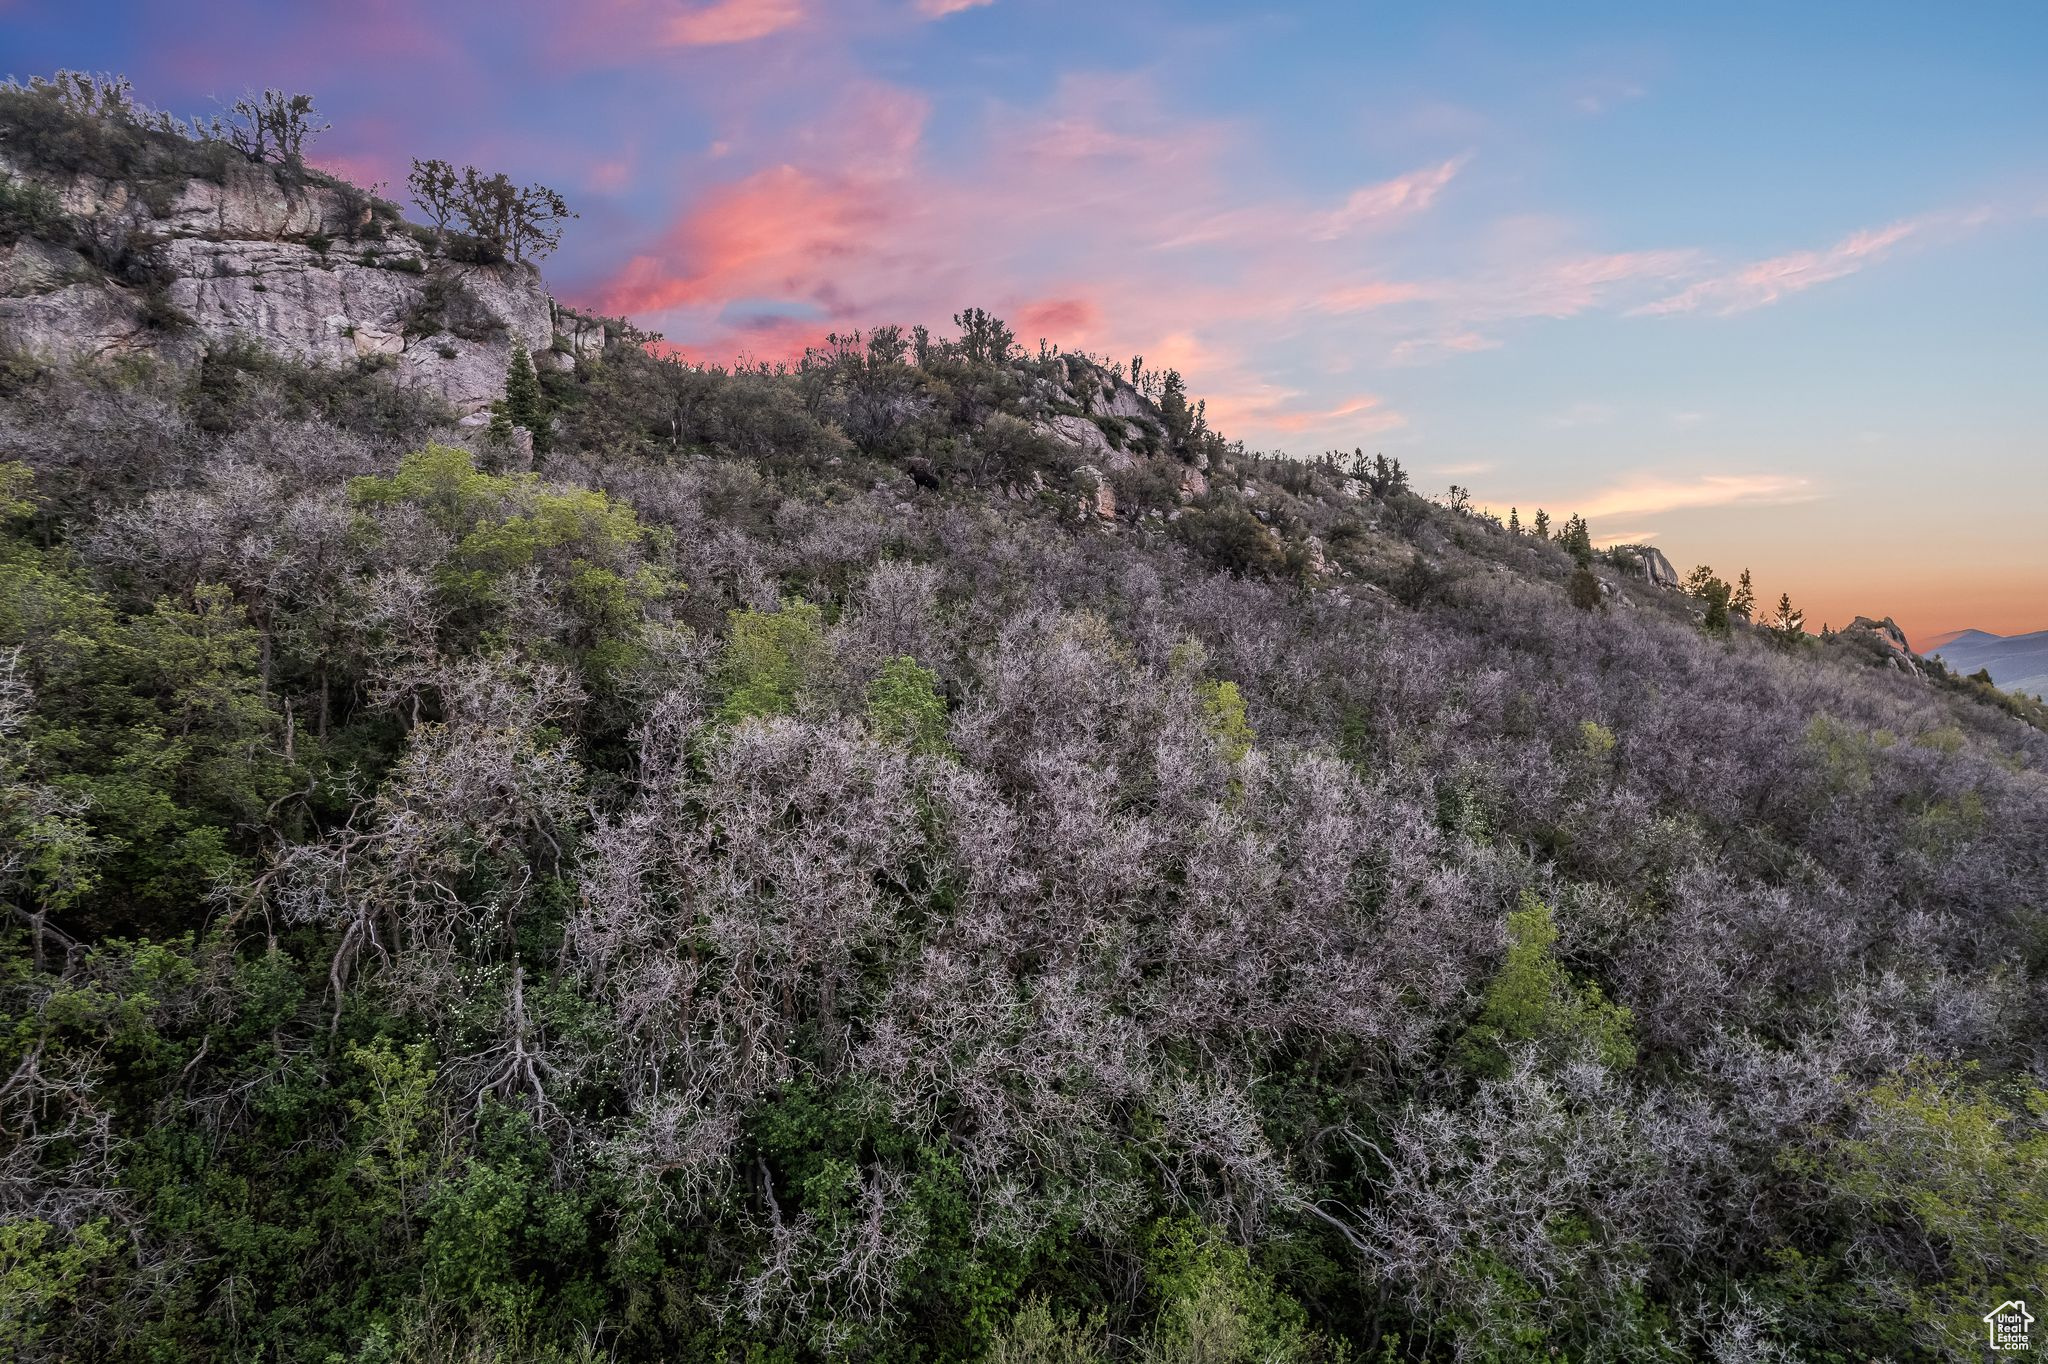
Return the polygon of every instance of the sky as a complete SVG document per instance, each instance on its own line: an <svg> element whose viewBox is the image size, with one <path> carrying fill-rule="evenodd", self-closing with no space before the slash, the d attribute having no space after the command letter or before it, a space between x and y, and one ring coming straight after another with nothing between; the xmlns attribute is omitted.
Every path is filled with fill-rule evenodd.
<svg viewBox="0 0 2048 1364"><path fill-rule="evenodd" d="M1917 639L1964 626L2017 634L2048 622L2048 3L1397 4L1118 0L495 0L158 3L0 0L0 68L21 77L65 67L127 73L147 104L191 115L267 85L311 92L331 124L312 159L401 198L409 157L436 157L554 186L582 214L545 270L563 302L632 318L693 359L784 359L833 330L920 321L943 331L970 304L1002 314L1024 340L1181 370L1218 429L1253 448L1305 456L1356 448L1399 456L1425 492L1460 484L1484 507L1587 515L1599 540L1653 542L1680 568L1751 569L1761 598L1788 591L1814 625L1891 614Z"/></svg>

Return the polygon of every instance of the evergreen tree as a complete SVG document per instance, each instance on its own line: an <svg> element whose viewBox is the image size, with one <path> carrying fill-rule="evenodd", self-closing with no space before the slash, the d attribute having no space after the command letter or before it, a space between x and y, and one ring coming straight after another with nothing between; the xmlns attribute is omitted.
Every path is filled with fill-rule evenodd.
<svg viewBox="0 0 2048 1364"><path fill-rule="evenodd" d="M1783 593L1777 610L1770 622L1770 627L1782 642L1795 642L1804 636L1804 613L1793 606L1787 593Z"/></svg>
<svg viewBox="0 0 2048 1364"><path fill-rule="evenodd" d="M1713 577L1697 595L1705 602L1705 611L1702 621L1703 628L1710 633L1719 634L1726 633L1730 624L1730 591L1726 582Z"/></svg>
<svg viewBox="0 0 2048 1364"><path fill-rule="evenodd" d="M515 343L508 368L503 406L505 419L509 426L525 427L533 436L536 451L545 451L547 431L544 395L530 357L523 345Z"/></svg>
<svg viewBox="0 0 2048 1364"><path fill-rule="evenodd" d="M1755 610L1755 598L1750 571L1745 567L1740 574L1739 581L1728 604L1731 610L1738 612L1746 618L1753 617Z"/></svg>
<svg viewBox="0 0 2048 1364"><path fill-rule="evenodd" d="M1546 511L1539 507L1533 522L1533 535L1539 540L1548 541L1549 535L1550 521Z"/></svg>
<svg viewBox="0 0 2048 1364"><path fill-rule="evenodd" d="M1511 534L1519 536L1522 532L1517 508L1511 506L1510 515L1507 528Z"/></svg>
<svg viewBox="0 0 2048 1364"><path fill-rule="evenodd" d="M1582 517L1575 513L1568 521L1558 537L1558 543L1584 567L1590 565L1593 553L1589 527Z"/></svg>
<svg viewBox="0 0 2048 1364"><path fill-rule="evenodd" d="M1581 564L1574 572L1568 583L1568 598L1571 604L1581 610L1593 610L1601 604L1601 594L1599 581L1588 564Z"/></svg>

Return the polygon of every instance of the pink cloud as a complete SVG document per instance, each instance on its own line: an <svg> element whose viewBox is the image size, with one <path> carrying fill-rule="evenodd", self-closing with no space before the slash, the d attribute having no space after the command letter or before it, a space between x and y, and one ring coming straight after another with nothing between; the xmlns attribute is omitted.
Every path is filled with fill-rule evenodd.
<svg viewBox="0 0 2048 1364"><path fill-rule="evenodd" d="M1598 492L1578 503L1576 509L1587 518L1619 514L1652 515L1674 510L1703 508L1742 504L1776 504L1812 500L1820 494L1806 477L1780 474L1711 474L1685 478L1646 476Z"/></svg>
<svg viewBox="0 0 2048 1364"><path fill-rule="evenodd" d="M1635 310L1644 315L1665 315L1710 309L1723 316L1772 304L1787 296L1851 275L1883 258L1891 248L1917 234L1925 224L1919 220L1904 220L1882 228L1859 231L1824 250L1794 252L1761 260L1728 273L1701 280L1680 291Z"/></svg>
<svg viewBox="0 0 2048 1364"><path fill-rule="evenodd" d="M591 189L607 193L615 193L628 187L631 181L632 169L631 162L624 158L613 158L595 162L590 167L585 181Z"/></svg>
<svg viewBox="0 0 2048 1364"><path fill-rule="evenodd" d="M970 9L993 3L993 0L917 0L916 8L920 14L933 19L941 18Z"/></svg>
<svg viewBox="0 0 2048 1364"><path fill-rule="evenodd" d="M1330 241L1372 225L1426 211L1459 171L1466 158L1461 157L1354 191L1340 208L1320 216L1309 234L1313 240Z"/></svg>
<svg viewBox="0 0 2048 1364"><path fill-rule="evenodd" d="M1405 425L1406 417L1385 407L1383 398L1364 394L1325 409L1291 409L1262 413L1262 424L1287 433L1340 430L1347 433L1364 434L1378 433Z"/></svg>
<svg viewBox="0 0 2048 1364"><path fill-rule="evenodd" d="M1014 329L1027 345L1040 338L1051 340L1084 336L1098 329L1101 321L1099 310L1093 301L1084 297L1061 297L1033 301L1017 309Z"/></svg>
<svg viewBox="0 0 2048 1364"><path fill-rule="evenodd" d="M713 0L668 18L658 29L660 40L670 46L714 46L752 41L797 26L807 17L803 0Z"/></svg>
<svg viewBox="0 0 2048 1364"><path fill-rule="evenodd" d="M1682 276L1694 267L1699 253L1688 248L1588 254L1541 262L1529 269L1515 271L1507 278L1496 281L1491 295L1499 315L1562 318L1578 315L1606 303L1615 290L1648 282L1668 281Z"/></svg>

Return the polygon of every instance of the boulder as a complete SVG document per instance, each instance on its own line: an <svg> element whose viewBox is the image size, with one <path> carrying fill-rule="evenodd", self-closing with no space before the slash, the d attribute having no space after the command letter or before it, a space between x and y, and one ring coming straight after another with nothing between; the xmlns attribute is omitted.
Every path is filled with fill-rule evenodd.
<svg viewBox="0 0 2048 1364"><path fill-rule="evenodd" d="M1137 462L1131 453L1112 445L1105 434L1090 418L1068 414L1057 414L1038 423L1039 429L1056 439L1078 450L1086 461L1116 470L1132 467Z"/></svg>

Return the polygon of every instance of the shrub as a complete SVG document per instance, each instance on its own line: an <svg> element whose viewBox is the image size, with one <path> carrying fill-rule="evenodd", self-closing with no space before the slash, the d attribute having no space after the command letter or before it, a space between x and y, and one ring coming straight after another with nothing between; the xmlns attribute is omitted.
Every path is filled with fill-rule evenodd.
<svg viewBox="0 0 2048 1364"><path fill-rule="evenodd" d="M874 732L895 741L905 743L918 753L946 752L947 707L938 690L938 674L919 665L912 657L900 656L888 660L866 689L866 713Z"/></svg>
<svg viewBox="0 0 2048 1364"><path fill-rule="evenodd" d="M1467 1062L1483 1073L1504 1073L1507 1049L1517 1044L1532 1044L1554 1062L1584 1055L1616 1069L1634 1064L1635 1051L1630 1010L1607 1002L1596 985L1575 982L1553 954L1558 933L1550 907L1525 891L1520 908L1508 914L1508 953L1502 968L1487 989L1479 1019L1465 1037Z"/></svg>
<svg viewBox="0 0 2048 1364"><path fill-rule="evenodd" d="M821 663L823 645L822 618L818 608L810 603L786 602L775 612L740 610L729 614L729 633L718 670L718 683L722 696L717 715L722 723L732 724L794 713L801 691Z"/></svg>

